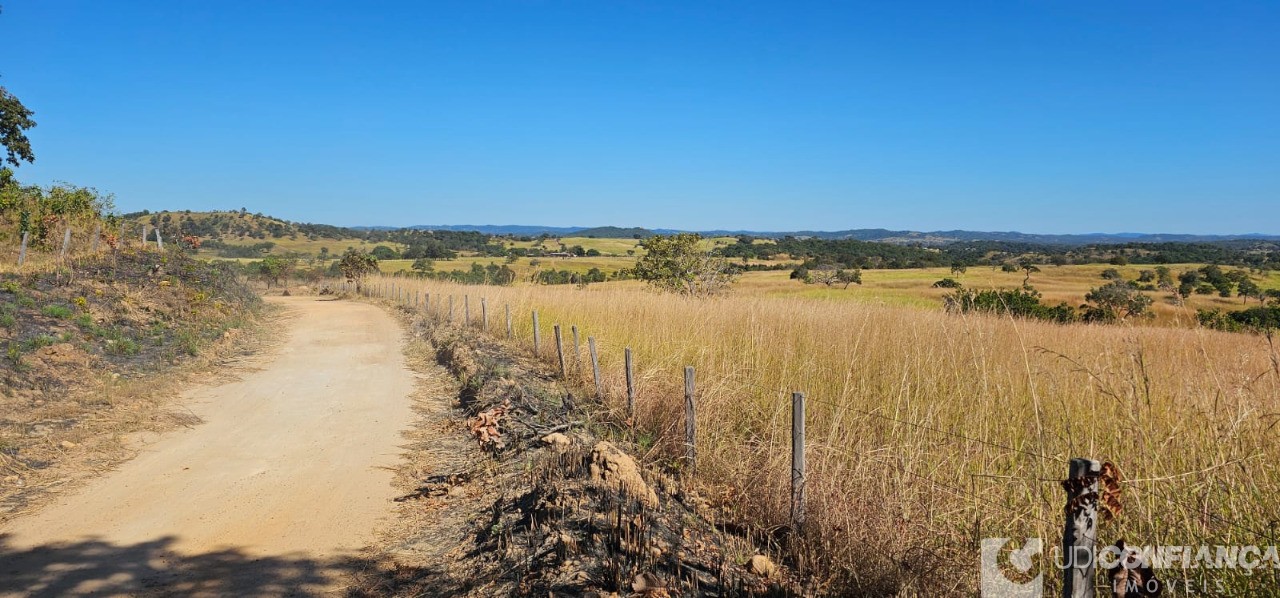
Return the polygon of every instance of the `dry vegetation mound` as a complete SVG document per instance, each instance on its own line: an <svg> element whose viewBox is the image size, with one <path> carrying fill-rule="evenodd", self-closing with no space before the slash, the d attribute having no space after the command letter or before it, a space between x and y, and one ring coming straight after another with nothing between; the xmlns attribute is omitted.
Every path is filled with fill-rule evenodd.
<svg viewBox="0 0 1280 598"><path fill-rule="evenodd" d="M430 346L435 358L457 377L455 410L426 421L427 427L451 429L455 444L443 447L439 440L414 446L410 459L415 489L402 498L403 508L399 536L376 569L365 573L359 584L361 595L519 595L652 596L685 595L730 596L794 595L799 591L792 574L778 567L747 538L720 529L705 502L673 478L649 468L632 456L628 432L597 422L592 401L571 395L544 366L503 344L412 314L416 339Z"/></svg>

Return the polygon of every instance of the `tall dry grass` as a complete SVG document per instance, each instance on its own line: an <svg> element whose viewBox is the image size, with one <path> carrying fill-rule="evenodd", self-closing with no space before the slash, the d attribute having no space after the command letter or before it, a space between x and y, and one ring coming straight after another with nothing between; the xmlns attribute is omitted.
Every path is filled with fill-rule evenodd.
<svg viewBox="0 0 1280 598"><path fill-rule="evenodd" d="M682 368L696 366L699 425L697 479L721 507L766 529L786 525L789 511L790 390L808 393L809 520L801 540L786 547L798 564L819 574L831 592L885 595L972 594L977 587L979 538L1040 536L1051 546L1060 538L1064 495L1058 484L1072 456L1114 461L1125 477L1122 515L1101 527L1100 541L1127 540L1130 545L1277 544L1280 509L1280 373L1276 352L1263 337L1189 329L1053 324L824 301L736 296L690 299L630 288L482 287L387 277L369 281L432 297L432 310L443 312L447 295L455 296L455 320L463 318L463 296L471 296L471 318L480 319L479 297L488 299L490 332L505 335L505 307L510 305L517 342L529 346L532 309L541 315L543 357L554 360L552 325L579 326L584 354L575 376L590 385L585 353L588 334L598 342L607 406L624 418L623 347L635 351L638 383L637 428L656 439L651 459L675 459L683 436ZM1275 571L1250 578L1230 571L1176 571L1177 577L1225 582L1235 588L1278 587Z"/></svg>

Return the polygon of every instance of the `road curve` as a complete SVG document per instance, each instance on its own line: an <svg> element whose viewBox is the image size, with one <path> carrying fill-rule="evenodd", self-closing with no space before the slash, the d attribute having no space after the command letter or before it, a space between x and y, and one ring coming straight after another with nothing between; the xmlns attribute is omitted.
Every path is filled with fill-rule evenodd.
<svg viewBox="0 0 1280 598"><path fill-rule="evenodd" d="M315 595L335 591L345 571L362 566L358 552L372 541L377 521L391 512L393 493L390 468L399 460L400 432L411 424L410 394L415 382L402 357L403 331L385 311L365 303L296 297L271 299L284 307L288 333L281 346L234 382L189 390L182 400L204 423L162 437L132 460L34 514L13 520L0 529L0 596L183 594L188 595Z"/></svg>

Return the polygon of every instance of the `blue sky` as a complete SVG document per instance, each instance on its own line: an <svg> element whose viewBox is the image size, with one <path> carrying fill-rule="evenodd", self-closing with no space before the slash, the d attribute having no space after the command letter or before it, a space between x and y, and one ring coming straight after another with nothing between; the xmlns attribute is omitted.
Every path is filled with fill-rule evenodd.
<svg viewBox="0 0 1280 598"><path fill-rule="evenodd" d="M769 230L875 228L1109 232L1280 233L1280 3L1188 2L649 2L135 2L0 0L0 82L36 111L35 162L18 170L26 182L70 181L113 192L121 209L250 209L291 219L347 225L478 224L605 225Z"/></svg>

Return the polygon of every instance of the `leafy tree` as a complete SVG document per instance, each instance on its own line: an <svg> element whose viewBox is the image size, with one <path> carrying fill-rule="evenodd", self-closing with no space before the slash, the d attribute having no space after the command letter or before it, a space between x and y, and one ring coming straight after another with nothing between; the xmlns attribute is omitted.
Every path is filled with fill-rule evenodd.
<svg viewBox="0 0 1280 598"><path fill-rule="evenodd" d="M967 266L962 262L953 262L950 267L950 273L953 275L964 274L967 270Z"/></svg>
<svg viewBox="0 0 1280 598"><path fill-rule="evenodd" d="M1264 297L1261 287L1253 281L1249 279L1243 279L1237 285L1237 295L1243 298L1245 304L1249 298L1257 298L1260 304Z"/></svg>
<svg viewBox="0 0 1280 598"><path fill-rule="evenodd" d="M842 288L847 289L849 285L855 283L861 285L861 271L856 269L851 271L842 269L832 268L822 268L815 270L808 282L820 283L829 287L838 284L843 284Z"/></svg>
<svg viewBox="0 0 1280 598"><path fill-rule="evenodd" d="M737 278L738 270L721 255L712 255L698 248L702 236L692 233L681 233L670 236L654 236L641 241L640 245L646 252L631 270L635 277L663 290L693 296L713 294L724 290Z"/></svg>
<svg viewBox="0 0 1280 598"><path fill-rule="evenodd" d="M379 260L391 260L400 258L400 254L389 247L382 245L378 245L371 251L371 255Z"/></svg>
<svg viewBox="0 0 1280 598"><path fill-rule="evenodd" d="M411 264L411 269L421 274L424 274L433 270L434 270L434 261L427 258L418 258Z"/></svg>
<svg viewBox="0 0 1280 598"><path fill-rule="evenodd" d="M370 274L378 270L378 257L360 251L353 247L349 247L337 263L339 269L346 281L355 283L357 293L361 292L364 278Z"/></svg>
<svg viewBox="0 0 1280 598"><path fill-rule="evenodd" d="M1133 283L1125 281L1112 281L1099 288L1091 290L1085 297L1086 302L1084 319L1088 321L1111 321L1144 314L1153 302L1150 297L1140 292Z"/></svg>
<svg viewBox="0 0 1280 598"><path fill-rule="evenodd" d="M934 288L942 288L955 289L962 288L961 283L951 278L944 278L937 281L931 285Z"/></svg>
<svg viewBox="0 0 1280 598"><path fill-rule="evenodd" d="M1102 279L1114 281L1124 280L1121 274L1117 269L1113 268L1108 268L1103 270L1100 275Z"/></svg>
<svg viewBox="0 0 1280 598"><path fill-rule="evenodd" d="M34 113L23 105L19 99L2 86L0 86L0 144L5 150L4 160L0 160L0 164L8 163L16 168L23 161L30 163L34 161L35 157L25 131L35 126L35 122L31 117ZM9 177L8 170L0 165L0 169L5 171L4 179Z"/></svg>

